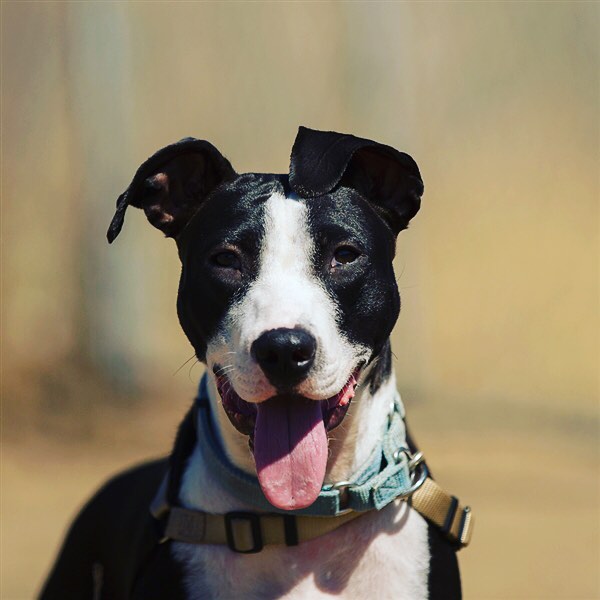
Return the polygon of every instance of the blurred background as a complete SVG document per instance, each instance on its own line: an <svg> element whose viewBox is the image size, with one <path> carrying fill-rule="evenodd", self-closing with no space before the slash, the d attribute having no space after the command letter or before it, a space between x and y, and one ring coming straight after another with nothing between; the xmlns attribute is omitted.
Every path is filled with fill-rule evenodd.
<svg viewBox="0 0 600 600"><path fill-rule="evenodd" d="M400 238L396 267L404 305L393 339L399 383L413 431L442 485L475 508L476 526L472 546L460 553L465 598L596 598L600 596L599 410L599 4L558 2L486 3L126 3L2 2L2 545L0 597L10 599L34 597L74 512L108 475L138 460L167 453L202 370L178 324L175 308L179 266L174 244L148 225L141 212L130 210L122 236L109 248L105 236L118 194L125 189L139 164L160 147L188 135L210 140L241 171L285 172L298 125L348 132L389 144L411 154L421 167L426 189L421 212Z"/></svg>

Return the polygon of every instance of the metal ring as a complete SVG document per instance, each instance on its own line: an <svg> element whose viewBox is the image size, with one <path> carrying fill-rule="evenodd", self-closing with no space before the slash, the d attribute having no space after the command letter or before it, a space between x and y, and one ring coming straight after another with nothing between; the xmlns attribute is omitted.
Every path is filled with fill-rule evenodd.
<svg viewBox="0 0 600 600"><path fill-rule="evenodd" d="M397 497L400 498L405 498L412 495L415 492L421 487L427 478L429 474L426 464L423 462L416 466L421 468L421 472L417 480L415 482L413 477L411 478L413 483L407 491ZM414 477L416 474L416 471L413 474Z"/></svg>
<svg viewBox="0 0 600 600"><path fill-rule="evenodd" d="M423 452L419 451L414 454L415 455L409 456L408 466L410 471L414 471L417 466L424 462L424 457Z"/></svg>
<svg viewBox="0 0 600 600"><path fill-rule="evenodd" d="M351 481L347 481L343 480L332 484L331 489L334 490L342 490L346 489L351 486L355 483Z"/></svg>
<svg viewBox="0 0 600 600"><path fill-rule="evenodd" d="M409 460L409 465L410 463L411 455L407 449L401 447L392 454L392 457L396 464L398 463L400 458L402 454L405 454Z"/></svg>

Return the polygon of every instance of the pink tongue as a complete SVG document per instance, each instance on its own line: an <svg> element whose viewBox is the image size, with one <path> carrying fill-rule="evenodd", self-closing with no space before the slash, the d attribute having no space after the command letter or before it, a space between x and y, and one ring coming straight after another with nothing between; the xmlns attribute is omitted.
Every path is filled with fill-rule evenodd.
<svg viewBox="0 0 600 600"><path fill-rule="evenodd" d="M254 436L254 454L258 477L262 490L269 502L278 508L288 510L300 509L311 505L320 493L325 474L328 450L326 434L320 402L280 397L257 404L257 415Z"/></svg>

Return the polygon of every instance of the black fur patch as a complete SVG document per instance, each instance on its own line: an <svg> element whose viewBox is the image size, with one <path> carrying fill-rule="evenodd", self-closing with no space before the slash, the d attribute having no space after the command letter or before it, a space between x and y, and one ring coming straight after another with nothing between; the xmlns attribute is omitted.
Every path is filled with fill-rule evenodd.
<svg viewBox="0 0 600 600"><path fill-rule="evenodd" d="M316 249L314 260L315 276L319 278L331 297L337 303L339 330L353 343L371 348L375 357L379 354L387 341L399 314L400 300L392 264L395 246L395 238L368 202L352 189L339 188L330 194L306 200L309 211L309 227ZM359 257L337 273L331 273L329 268L330 258L336 247L347 243L361 251Z"/></svg>
<svg viewBox="0 0 600 600"><path fill-rule="evenodd" d="M233 302L243 296L258 273L258 263L262 239L264 235L264 203L276 192L283 193L282 175L246 174L239 177L232 182L217 189L200 209L177 241L182 267L177 306L181 326L192 344L199 359L205 361L207 344L216 333ZM210 268L211 252L227 245L236 246L242 251L244 263L243 276L237 281L227 281L214 276L214 271Z"/></svg>

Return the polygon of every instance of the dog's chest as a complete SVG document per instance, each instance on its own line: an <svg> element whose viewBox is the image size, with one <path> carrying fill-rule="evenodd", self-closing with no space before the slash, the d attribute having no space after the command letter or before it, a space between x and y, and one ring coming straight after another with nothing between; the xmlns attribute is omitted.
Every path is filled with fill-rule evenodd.
<svg viewBox="0 0 600 600"><path fill-rule="evenodd" d="M345 598L408 598L415 600L427 598L429 562L428 529L425 520L404 503L389 506L380 512L366 515L329 534L304 543L296 547L271 546L256 554L246 555L232 553L227 547L177 543L173 545L174 558L181 564L184 574L184 587L189 600L204 598L231 598L258 599L274 598L307 599L334 596Z"/></svg>

